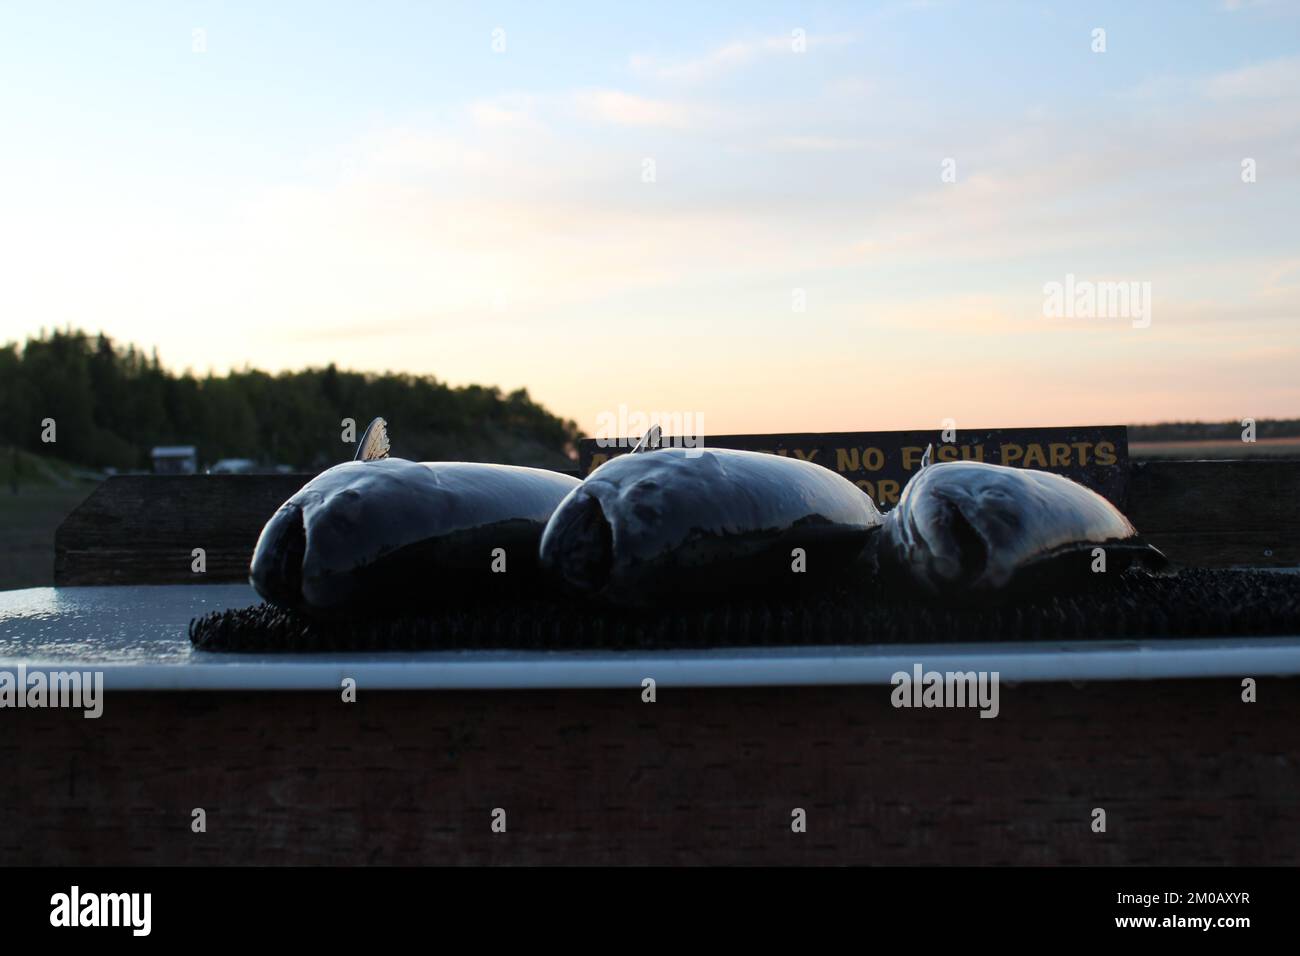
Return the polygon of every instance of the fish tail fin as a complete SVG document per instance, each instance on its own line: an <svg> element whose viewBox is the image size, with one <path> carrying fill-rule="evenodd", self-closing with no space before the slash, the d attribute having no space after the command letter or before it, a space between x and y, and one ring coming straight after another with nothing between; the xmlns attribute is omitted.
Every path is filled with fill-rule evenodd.
<svg viewBox="0 0 1300 956"><path fill-rule="evenodd" d="M381 417L375 417L367 427L359 443L354 460L359 461L372 461L388 458L390 445L386 421Z"/></svg>

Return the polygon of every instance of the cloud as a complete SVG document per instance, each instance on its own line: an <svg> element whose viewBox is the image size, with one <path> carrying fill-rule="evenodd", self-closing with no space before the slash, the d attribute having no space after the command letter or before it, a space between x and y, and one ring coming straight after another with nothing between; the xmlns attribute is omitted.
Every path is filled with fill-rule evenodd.
<svg viewBox="0 0 1300 956"><path fill-rule="evenodd" d="M538 97L522 94L511 94L471 102L468 107L469 114L476 125L485 129L498 129L524 131L540 130L543 126L537 114L538 104Z"/></svg>
<svg viewBox="0 0 1300 956"><path fill-rule="evenodd" d="M862 149L868 145L861 140L826 136L784 136L771 140L771 148L778 151L807 152L838 152Z"/></svg>
<svg viewBox="0 0 1300 956"><path fill-rule="evenodd" d="M1300 57L1284 57L1210 76L1204 83L1204 92L1212 99L1221 100L1293 97L1300 93Z"/></svg>
<svg viewBox="0 0 1300 956"><path fill-rule="evenodd" d="M1263 7L1273 5L1274 0L1223 0L1219 8L1225 12L1234 13L1246 9Z"/></svg>
<svg viewBox="0 0 1300 956"><path fill-rule="evenodd" d="M472 101L463 108L473 128L462 131L471 140L478 132L490 137L492 133L522 141L555 136L570 136L578 131L576 124L599 124L617 127L680 130L697 127L712 111L697 100L689 102L670 98L647 96L616 88L582 88L541 93L514 91Z"/></svg>
<svg viewBox="0 0 1300 956"><path fill-rule="evenodd" d="M665 100L648 98L617 90L580 91L573 98L582 113L590 118L618 125L644 127L685 128L692 125L692 109L684 105Z"/></svg>
<svg viewBox="0 0 1300 956"><path fill-rule="evenodd" d="M667 60L647 54L638 54L631 57L630 65L634 72L652 76L662 80L693 82L704 80L748 65L762 58L784 55L795 55L800 44L807 50L844 45L853 41L850 36L841 34L811 36L796 27L789 35L730 41L699 57L682 60Z"/></svg>

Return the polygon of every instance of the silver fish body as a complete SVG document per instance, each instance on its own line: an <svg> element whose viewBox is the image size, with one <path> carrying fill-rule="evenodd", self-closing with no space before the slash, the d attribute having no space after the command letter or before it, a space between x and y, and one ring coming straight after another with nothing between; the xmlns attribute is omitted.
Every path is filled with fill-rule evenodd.
<svg viewBox="0 0 1300 956"><path fill-rule="evenodd" d="M558 506L541 539L541 564L574 591L609 602L637 605L671 601L690 594L723 597L789 584L794 586L842 570L856 559L883 519L869 496L846 479L822 466L795 459L753 452L718 449L667 448L617 457L600 466Z"/></svg>
<svg viewBox="0 0 1300 956"><path fill-rule="evenodd" d="M887 514L876 555L883 574L906 580L927 595L977 599L1024 588L1061 586L1096 572L1096 548L1102 548L1106 572L1118 572L1135 563L1158 569L1169 563L1158 550L1142 542L1131 522L1104 497L1065 477L1047 472L972 462L943 462L925 465L906 485L897 506Z"/></svg>
<svg viewBox="0 0 1300 956"><path fill-rule="evenodd" d="M448 462L423 463L394 458L346 462L324 471L283 504L263 529L250 565L250 581L263 598L278 605L311 610L380 611L466 597L484 591L516 586L535 576L538 539L556 505L580 483L576 478L541 469L491 464ZM492 570L498 548L506 572Z"/></svg>

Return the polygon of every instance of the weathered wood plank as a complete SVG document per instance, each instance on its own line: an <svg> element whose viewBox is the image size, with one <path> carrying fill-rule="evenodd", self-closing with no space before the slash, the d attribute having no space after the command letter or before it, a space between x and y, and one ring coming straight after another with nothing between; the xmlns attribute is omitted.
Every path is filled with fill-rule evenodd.
<svg viewBox="0 0 1300 956"><path fill-rule="evenodd" d="M246 579L252 551L262 527L276 509L313 476L302 474L284 475L118 476L109 478L59 526L55 538L55 584L59 586L150 583L211 583ZM205 575L192 572L194 548L204 548L207 567Z"/></svg>
<svg viewBox="0 0 1300 956"><path fill-rule="evenodd" d="M260 528L279 505L309 479L310 475L233 476L122 476L108 479L61 525L56 536L55 583L59 585L211 582L243 580ZM1245 460L1241 461L1151 462L1133 464L1128 489L1128 514L1136 526L1173 559L1184 564L1217 567L1245 565L1275 567L1300 565L1300 461ZM205 548L208 571L202 576L191 571L193 548Z"/></svg>
<svg viewBox="0 0 1300 956"><path fill-rule="evenodd" d="M1133 464L1129 483L1128 514L1135 525L1154 544L1180 563L1212 567L1248 566L1267 567L1294 567L1300 564L1300 460L1231 460L1227 461L1156 461Z"/></svg>
<svg viewBox="0 0 1300 956"><path fill-rule="evenodd" d="M1152 461L1132 464L1127 507L1129 516L1143 533L1172 532L1180 533L1265 532L1293 540L1300 529L1300 460L1228 460L1220 461Z"/></svg>
<svg viewBox="0 0 1300 956"><path fill-rule="evenodd" d="M1227 568L1240 567L1300 567L1300 539L1294 531L1288 533L1280 531L1218 532L1155 532L1145 535L1148 541L1167 555L1185 565L1193 566Z"/></svg>
<svg viewBox="0 0 1300 956"><path fill-rule="evenodd" d="M1300 773L1293 750L1300 683L1261 681L1258 703L1242 704L1238 680L1003 686L996 720L962 709L902 710L891 707L889 686L664 690L653 704L642 703L639 686L622 691L378 693L362 689L355 705L326 693L112 693L96 722L61 710L9 711L0 729L0 865L216 864L682 864L921 864L1300 865ZM493 835L489 825L496 806L507 811L507 833ZM207 833L190 832L191 810L206 809ZM807 833L791 832L791 810L807 811ZM1105 834L1089 826L1094 807L1107 810Z"/></svg>

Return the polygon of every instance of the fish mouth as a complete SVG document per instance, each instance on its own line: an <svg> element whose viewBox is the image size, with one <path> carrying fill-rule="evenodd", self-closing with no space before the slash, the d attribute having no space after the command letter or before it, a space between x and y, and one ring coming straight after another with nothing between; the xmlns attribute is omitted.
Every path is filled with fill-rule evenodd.
<svg viewBox="0 0 1300 956"><path fill-rule="evenodd" d="M303 566L306 550L306 534L302 509L296 504L283 505L267 524L258 540L250 566L250 583L267 602L295 608L303 603Z"/></svg>
<svg viewBox="0 0 1300 956"><path fill-rule="evenodd" d="M959 505L950 505L950 533L957 550L957 558L961 572L960 577L967 582L972 581L982 576L987 568L990 554L988 545Z"/></svg>
<svg viewBox="0 0 1300 956"><path fill-rule="evenodd" d="M963 589L974 585L988 570L991 556L990 547L965 509L969 502L953 500L945 496L936 496L933 509L917 525L917 537L930 554L928 566L931 585L939 589Z"/></svg>
<svg viewBox="0 0 1300 956"><path fill-rule="evenodd" d="M593 593L605 587L611 576L613 561L613 531L600 502L595 496L583 493L560 504L541 542L541 562L555 571L566 584L582 592Z"/></svg>

